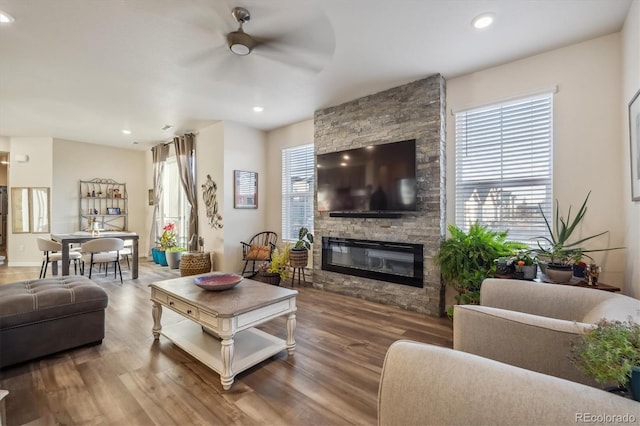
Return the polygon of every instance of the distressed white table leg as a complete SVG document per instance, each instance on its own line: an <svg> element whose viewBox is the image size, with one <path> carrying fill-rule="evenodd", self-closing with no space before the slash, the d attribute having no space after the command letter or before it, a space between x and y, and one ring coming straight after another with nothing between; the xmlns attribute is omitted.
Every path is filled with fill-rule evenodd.
<svg viewBox="0 0 640 426"><path fill-rule="evenodd" d="M232 367L234 352L234 343L233 336L228 337L223 337L221 341L221 358L223 365L223 370L221 376L221 383L224 390L230 389L234 381L234 373Z"/></svg>
<svg viewBox="0 0 640 426"><path fill-rule="evenodd" d="M7 425L6 414L6 410L5 397L10 393L6 390L0 390L0 426L5 426Z"/></svg>
<svg viewBox="0 0 640 426"><path fill-rule="evenodd" d="M294 311L288 315L287 322L287 335L286 346L289 356L293 354L296 345L294 336L296 325L296 315Z"/></svg>
<svg viewBox="0 0 640 426"><path fill-rule="evenodd" d="M153 302L152 311L152 315L154 323L152 331L155 340L158 340L162 329L161 323L162 309L162 305L156 302Z"/></svg>

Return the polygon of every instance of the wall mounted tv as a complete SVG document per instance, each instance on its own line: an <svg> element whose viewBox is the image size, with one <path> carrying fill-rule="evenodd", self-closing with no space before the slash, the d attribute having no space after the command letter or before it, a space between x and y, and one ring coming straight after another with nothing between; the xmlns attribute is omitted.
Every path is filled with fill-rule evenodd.
<svg viewBox="0 0 640 426"><path fill-rule="evenodd" d="M317 198L319 211L340 212L400 212L416 210L416 139L404 141L374 145L331 153L317 155L317 179L318 185Z"/></svg>

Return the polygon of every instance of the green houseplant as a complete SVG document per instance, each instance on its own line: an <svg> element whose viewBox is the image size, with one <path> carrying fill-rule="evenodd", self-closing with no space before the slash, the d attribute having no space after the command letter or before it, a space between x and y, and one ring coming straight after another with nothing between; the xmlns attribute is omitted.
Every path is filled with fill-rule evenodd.
<svg viewBox="0 0 640 426"><path fill-rule="evenodd" d="M571 362L587 375L591 377L597 382L603 385L614 383L621 387L630 387L635 399L640 401L640 377L633 376L640 376L640 324L634 322L630 319L624 322L601 319L596 326L580 337L579 341L573 343L570 356Z"/></svg>
<svg viewBox="0 0 640 426"><path fill-rule="evenodd" d="M306 267L308 260L308 251L311 247L314 240L313 234L305 227L300 227L298 235L298 239L294 245L291 249L290 256L290 262L291 266L295 268Z"/></svg>
<svg viewBox="0 0 640 426"><path fill-rule="evenodd" d="M579 246L583 243L607 233L608 231L571 241L574 232L583 219L587 211L587 203L591 192L590 190L574 218L571 217L571 205L569 207L566 218L560 214L558 199L556 205L553 222L553 227L545 215L541 205L538 206L550 236L535 237L538 241L537 255L539 259L543 259L543 271L553 282L568 282L573 273L573 265L578 262L584 257L589 257L588 252L594 252L619 249L622 247L599 249L586 249Z"/></svg>
<svg viewBox="0 0 640 426"><path fill-rule="evenodd" d="M282 249L276 248L273 250L270 261L263 264L259 267L259 273L258 275L261 280L267 283L275 285L279 285L281 280L286 280L289 275L289 264L291 247L288 243Z"/></svg>
<svg viewBox="0 0 640 426"><path fill-rule="evenodd" d="M507 241L507 231L491 231L485 226L476 223L471 226L467 232L452 224L448 227L451 237L443 241L435 258L436 263L440 266L441 273L446 285L452 286L458 293L455 298L458 303L475 304L479 303L479 293L482 282L485 278L493 276L496 270L496 259L513 255L516 249L523 248L524 244ZM450 317L453 309L451 306L448 311Z"/></svg>

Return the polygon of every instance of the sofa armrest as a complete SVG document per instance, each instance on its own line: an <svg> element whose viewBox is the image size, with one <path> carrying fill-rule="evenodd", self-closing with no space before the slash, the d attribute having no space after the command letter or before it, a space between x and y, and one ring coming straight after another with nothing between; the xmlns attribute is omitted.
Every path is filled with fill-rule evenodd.
<svg viewBox="0 0 640 426"><path fill-rule="evenodd" d="M583 321L584 317L595 307L599 304L618 295L611 293L585 288L575 287L566 285L550 284L508 279L485 279L481 285L480 305L498 308L571 321Z"/></svg>
<svg viewBox="0 0 640 426"><path fill-rule="evenodd" d="M570 362L569 357L572 342L593 325L550 318L496 308L473 305L455 305L454 310L454 349L459 350L538 372L593 386L598 386L594 380L584 374Z"/></svg>
<svg viewBox="0 0 640 426"><path fill-rule="evenodd" d="M392 344L386 354L378 392L378 422L379 426L396 425L524 425L594 423L583 418L587 413L612 416L626 416L632 423L638 420L637 402L594 388L511 366L462 352L417 342L399 341Z"/></svg>

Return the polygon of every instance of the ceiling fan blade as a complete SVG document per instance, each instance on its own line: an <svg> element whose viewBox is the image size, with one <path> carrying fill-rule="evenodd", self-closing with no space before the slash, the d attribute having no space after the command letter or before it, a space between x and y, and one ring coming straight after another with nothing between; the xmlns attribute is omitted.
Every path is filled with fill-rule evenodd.
<svg viewBox="0 0 640 426"><path fill-rule="evenodd" d="M335 47L335 37L330 23L324 14L299 22L285 33L272 36L256 37L252 35L256 42L255 53L291 66L299 67L308 71L318 73L324 68L334 53Z"/></svg>
<svg viewBox="0 0 640 426"><path fill-rule="evenodd" d="M226 44L219 44L218 46L204 49L191 55L187 56L179 62L180 65L187 68L196 67L209 66L225 57L228 49Z"/></svg>

